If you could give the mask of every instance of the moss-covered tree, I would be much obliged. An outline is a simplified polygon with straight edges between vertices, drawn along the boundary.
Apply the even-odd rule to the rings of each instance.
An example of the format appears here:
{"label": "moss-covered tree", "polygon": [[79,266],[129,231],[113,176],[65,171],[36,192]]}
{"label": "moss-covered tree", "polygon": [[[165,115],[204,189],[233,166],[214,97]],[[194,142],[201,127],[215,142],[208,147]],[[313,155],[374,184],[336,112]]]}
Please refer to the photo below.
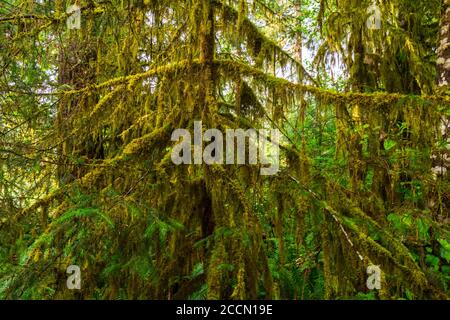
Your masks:
{"label": "moss-covered tree", "polygon": [[[296,1],[296,15],[313,5],[321,5],[315,25],[322,31],[313,73],[301,65],[302,36],[298,36],[293,51],[269,37],[259,25],[263,21],[278,27],[277,35],[293,28],[289,21],[278,19],[284,8],[273,1],[215,0],[157,1],[81,1],[82,29],[66,30],[66,1],[37,3],[13,1],[0,19],[2,51],[0,62],[8,66],[0,90],[5,93],[2,103],[2,145],[9,139],[15,142],[1,168],[2,207],[0,211],[2,236],[0,295],[9,298],[137,298],[166,299],[193,298],[226,299],[375,297],[380,298],[445,298],[448,294],[448,180],[432,174],[432,156],[441,143],[440,120],[450,104],[445,92],[435,92],[435,55],[441,4],[436,2],[384,1],[379,4],[382,13],[381,30],[370,30],[367,25],[369,1]],[[171,133],[178,128],[192,129],[199,119],[205,128],[278,128],[282,133],[281,171],[275,176],[260,176],[258,165],[173,165]],[[342,91],[328,89],[326,71],[335,55],[343,59],[348,78]],[[371,264],[380,265],[383,271],[382,290],[376,294],[368,292],[366,268]],[[70,291],[65,287],[66,267],[75,263],[82,268],[82,291]],[[10,180],[25,176],[23,186],[14,186]],[[25,192],[34,199],[19,200],[19,192]],[[34,107],[45,109],[46,113],[35,115]],[[15,128],[22,119],[30,126]],[[30,190],[36,178],[41,182]],[[37,129],[42,134],[28,136]]]}

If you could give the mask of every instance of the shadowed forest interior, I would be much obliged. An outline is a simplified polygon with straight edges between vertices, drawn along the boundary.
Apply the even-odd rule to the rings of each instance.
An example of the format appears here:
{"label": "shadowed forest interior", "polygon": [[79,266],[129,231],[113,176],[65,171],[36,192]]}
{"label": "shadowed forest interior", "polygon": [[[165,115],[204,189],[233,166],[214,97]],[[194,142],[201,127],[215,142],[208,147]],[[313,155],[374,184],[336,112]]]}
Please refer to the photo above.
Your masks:
{"label": "shadowed forest interior", "polygon": [[[100,0],[0,0],[0,299],[449,299],[450,273],[450,8],[450,0]],[[277,129],[281,134],[278,172],[274,175],[260,175],[261,164],[175,165],[171,159],[174,129],[194,130],[194,121],[202,121],[204,129]],[[70,290],[66,285],[68,265],[81,267],[81,290]],[[369,290],[367,267],[376,265],[382,270],[380,289]],[[79,26],[70,25],[74,14],[66,11],[73,4],[80,8]]]}

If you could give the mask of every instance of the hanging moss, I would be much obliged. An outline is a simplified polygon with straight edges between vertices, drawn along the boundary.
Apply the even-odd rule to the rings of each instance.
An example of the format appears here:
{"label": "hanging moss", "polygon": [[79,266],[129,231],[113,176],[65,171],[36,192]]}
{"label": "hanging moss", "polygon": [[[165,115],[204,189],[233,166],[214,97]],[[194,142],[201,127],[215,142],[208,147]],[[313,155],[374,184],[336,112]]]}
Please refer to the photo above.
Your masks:
{"label": "hanging moss", "polygon": [[[392,39],[364,29],[366,7],[356,1],[341,1],[332,14],[321,4],[320,16],[325,42],[319,51],[318,61],[331,51],[341,52],[351,76],[346,89],[337,91],[319,85],[283,47],[263,33],[254,21],[261,3],[255,0],[253,9],[247,1],[190,1],[181,2],[159,1],[115,1],[101,5],[80,1],[86,10],[85,31],[61,33],[66,17],[62,1],[56,3],[56,19],[36,15],[32,30],[14,35],[9,52],[16,46],[24,51],[37,34],[51,39],[61,36],[65,45],[51,47],[60,55],[49,63],[59,71],[58,84],[42,96],[56,105],[56,122],[49,116],[37,127],[42,140],[31,136],[32,130],[21,132],[36,143],[32,150],[46,150],[38,160],[55,160],[39,174],[48,181],[31,193],[38,199],[11,206],[14,217],[0,226],[10,229],[11,251],[24,252],[24,264],[15,267],[8,290],[0,295],[20,298],[25,286],[33,287],[29,297],[76,298],[55,280],[65,276],[63,265],[78,264],[83,268],[84,289],[78,298],[183,299],[194,297],[221,299],[300,298],[308,290],[311,297],[331,299],[353,297],[365,290],[366,267],[373,263],[382,266],[384,279],[379,298],[402,297],[409,291],[417,298],[446,297],[445,288],[434,283],[421,262],[413,255],[416,251],[390,229],[390,217],[410,212],[432,219],[434,231],[444,238],[446,224],[436,222],[446,215],[448,183],[431,177],[431,156],[441,142],[437,133],[442,115],[450,105],[450,99],[445,91],[432,94],[427,63],[422,63],[429,49],[418,41],[417,29],[402,28]],[[176,166],[171,163],[171,132],[177,128],[193,129],[193,122],[201,120],[205,128],[229,129],[277,127],[285,137],[280,144],[280,173],[275,177],[261,177],[256,165],[196,165]],[[307,77],[296,82],[274,76],[282,68]],[[45,265],[59,265],[41,281],[31,281]],[[27,175],[32,182],[34,175],[21,167],[10,176]],[[5,111],[18,97],[8,93]],[[16,248],[16,238],[20,238],[27,250]],[[15,17],[7,23],[18,25],[25,19]],[[377,69],[381,47],[387,52]],[[427,205],[424,192],[437,202]],[[409,76],[389,76],[394,70]]]}

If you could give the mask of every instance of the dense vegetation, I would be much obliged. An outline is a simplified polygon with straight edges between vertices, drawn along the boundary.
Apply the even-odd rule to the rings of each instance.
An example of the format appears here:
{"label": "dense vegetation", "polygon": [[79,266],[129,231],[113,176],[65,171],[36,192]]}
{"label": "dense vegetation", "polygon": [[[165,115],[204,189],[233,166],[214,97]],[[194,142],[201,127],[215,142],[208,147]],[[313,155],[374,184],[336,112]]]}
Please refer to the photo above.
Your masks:
{"label": "dense vegetation", "polygon": [[[450,89],[450,14],[448,1],[380,0],[179,0],[80,0],[76,1],[0,0],[0,298],[14,299],[448,299],[450,276],[450,214],[449,147]],[[204,128],[278,128],[282,134],[279,174],[262,177],[258,165],[173,165],[171,133],[178,128],[192,129],[195,121],[202,120]],[[78,264],[82,271],[82,290],[68,290],[66,267]],[[374,264],[382,269],[381,290],[368,290],[366,267]],[[76,2],[81,8],[81,29],[68,29],[66,8]],[[381,20],[367,23],[375,3]]]}

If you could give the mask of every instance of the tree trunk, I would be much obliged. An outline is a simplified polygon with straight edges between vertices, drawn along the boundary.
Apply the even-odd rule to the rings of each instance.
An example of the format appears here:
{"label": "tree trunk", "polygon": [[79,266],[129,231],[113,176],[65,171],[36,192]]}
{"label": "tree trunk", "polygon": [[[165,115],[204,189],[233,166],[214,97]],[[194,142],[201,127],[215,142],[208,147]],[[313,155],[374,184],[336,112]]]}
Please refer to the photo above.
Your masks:
{"label": "tree trunk", "polygon": [[[439,36],[439,45],[437,51],[438,58],[437,61],[437,74],[438,78],[437,83],[439,91],[445,92],[449,85],[450,79],[450,0],[442,0],[442,6],[440,27]],[[433,173],[437,176],[447,179],[450,165],[450,116],[442,116],[440,126],[440,130],[442,135],[442,139],[447,141],[446,147],[438,150],[437,154],[433,154]],[[444,195],[444,200],[440,202],[439,212],[443,213],[447,211],[446,207],[448,206],[450,201],[448,193]]]}
{"label": "tree trunk", "polygon": [[438,57],[437,63],[438,85],[440,87],[448,85],[450,81],[450,0],[443,0],[442,8],[441,21],[440,31],[439,36],[439,46],[437,51]]}

